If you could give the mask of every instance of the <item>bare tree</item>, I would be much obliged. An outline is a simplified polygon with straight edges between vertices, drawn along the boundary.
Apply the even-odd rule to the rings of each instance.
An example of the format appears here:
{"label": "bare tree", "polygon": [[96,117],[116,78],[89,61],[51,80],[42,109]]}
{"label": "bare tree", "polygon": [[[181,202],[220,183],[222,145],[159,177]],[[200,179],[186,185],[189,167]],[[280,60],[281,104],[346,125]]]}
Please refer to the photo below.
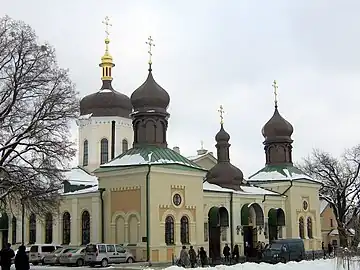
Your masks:
{"label": "bare tree", "polygon": [[[340,241],[340,246],[344,247],[348,246],[348,229],[350,224],[354,224],[354,220],[358,218],[359,213],[360,181],[359,175],[360,169],[360,145],[350,149],[346,150],[342,156],[337,159],[330,154],[319,150],[314,150],[312,155],[305,159],[301,167],[304,171],[315,179],[322,181],[322,186],[320,191],[321,197],[329,203],[333,210],[337,223]],[[358,244],[353,241],[353,245]],[[354,228],[357,230],[360,228]]]}
{"label": "bare tree", "polygon": [[68,167],[68,161],[76,155],[74,145],[70,140],[70,121],[76,117],[78,110],[78,101],[77,94],[66,70],[59,68],[57,63],[54,49],[48,44],[40,44],[34,30],[23,22],[14,20],[7,16],[0,19],[0,200],[3,205],[19,204],[21,200],[28,209],[40,215],[55,210],[58,206],[60,197],[59,190],[64,179],[63,171]]}

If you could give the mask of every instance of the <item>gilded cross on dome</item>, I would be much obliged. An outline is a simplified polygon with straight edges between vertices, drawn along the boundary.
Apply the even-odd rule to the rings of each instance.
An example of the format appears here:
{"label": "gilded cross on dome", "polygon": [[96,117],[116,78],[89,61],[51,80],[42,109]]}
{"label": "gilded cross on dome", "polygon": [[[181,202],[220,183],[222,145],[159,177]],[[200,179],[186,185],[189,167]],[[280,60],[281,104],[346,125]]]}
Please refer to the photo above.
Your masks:
{"label": "gilded cross on dome", "polygon": [[153,40],[151,36],[149,36],[148,38],[148,42],[147,40],[146,44],[149,45],[149,51],[148,49],[149,59],[149,63],[151,66],[152,62],[152,47],[155,47],[155,43],[154,45]]}
{"label": "gilded cross on dome", "polygon": [[278,81],[274,80],[272,85],[274,89],[274,96],[275,106],[277,109],[277,102],[278,104],[277,95],[277,91],[278,87],[277,82]]}
{"label": "gilded cross on dome", "polygon": [[222,105],[221,104],[218,110],[218,111],[220,114],[220,124],[223,124],[224,123],[223,118],[223,116],[225,112]]}
{"label": "gilded cross on dome", "polygon": [[110,27],[113,25],[109,23],[111,22],[109,22],[110,20],[108,16],[106,16],[103,22],[102,20],[102,22],[105,26],[106,39],[107,38],[109,37],[109,27]]}

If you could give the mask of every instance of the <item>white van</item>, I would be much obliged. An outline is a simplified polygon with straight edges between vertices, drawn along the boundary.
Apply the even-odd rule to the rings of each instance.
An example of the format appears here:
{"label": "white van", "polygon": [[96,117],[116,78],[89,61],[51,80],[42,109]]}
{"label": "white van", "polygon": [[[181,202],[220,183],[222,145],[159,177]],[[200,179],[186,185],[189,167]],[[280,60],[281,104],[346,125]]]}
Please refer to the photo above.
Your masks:
{"label": "white van", "polygon": [[85,263],[91,266],[100,265],[103,267],[107,267],[109,264],[122,263],[133,263],[135,260],[133,254],[120,245],[108,244],[87,244],[85,251]]}
{"label": "white van", "polygon": [[48,254],[60,248],[62,248],[62,246],[50,244],[33,244],[35,245],[31,245],[29,253],[29,262],[33,264],[34,265],[36,265],[40,263],[44,264],[44,258],[45,254]]}

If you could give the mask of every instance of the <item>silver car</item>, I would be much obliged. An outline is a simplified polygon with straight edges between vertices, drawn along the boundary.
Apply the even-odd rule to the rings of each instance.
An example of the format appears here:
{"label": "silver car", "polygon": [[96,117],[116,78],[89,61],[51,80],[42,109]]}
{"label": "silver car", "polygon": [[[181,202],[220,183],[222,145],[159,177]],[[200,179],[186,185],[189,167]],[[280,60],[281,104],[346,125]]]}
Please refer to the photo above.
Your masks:
{"label": "silver car", "polygon": [[63,254],[68,252],[74,249],[75,248],[61,248],[56,250],[51,253],[47,254],[45,254],[43,261],[45,265],[55,265],[59,264],[59,257]]}
{"label": "silver car", "polygon": [[121,245],[107,244],[88,244],[86,247],[85,263],[91,266],[100,265],[103,267],[107,267],[109,264],[122,263],[126,262],[128,263],[132,263],[136,260],[132,253],[127,250]]}
{"label": "silver car", "polygon": [[80,247],[82,248],[76,248],[72,249],[69,251],[60,255],[59,260],[60,265],[65,265],[69,266],[70,265],[83,266],[85,261],[85,247]]}

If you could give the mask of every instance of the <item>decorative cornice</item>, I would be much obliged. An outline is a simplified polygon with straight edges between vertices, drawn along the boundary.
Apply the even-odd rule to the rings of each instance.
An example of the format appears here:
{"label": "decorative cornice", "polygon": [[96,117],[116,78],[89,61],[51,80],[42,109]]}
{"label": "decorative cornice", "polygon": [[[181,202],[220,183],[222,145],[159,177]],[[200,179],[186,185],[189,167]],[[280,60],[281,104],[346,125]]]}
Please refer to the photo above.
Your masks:
{"label": "decorative cornice", "polygon": [[120,187],[110,188],[110,191],[125,191],[136,190],[140,190],[141,188],[141,186],[137,185],[135,186],[130,186]]}

